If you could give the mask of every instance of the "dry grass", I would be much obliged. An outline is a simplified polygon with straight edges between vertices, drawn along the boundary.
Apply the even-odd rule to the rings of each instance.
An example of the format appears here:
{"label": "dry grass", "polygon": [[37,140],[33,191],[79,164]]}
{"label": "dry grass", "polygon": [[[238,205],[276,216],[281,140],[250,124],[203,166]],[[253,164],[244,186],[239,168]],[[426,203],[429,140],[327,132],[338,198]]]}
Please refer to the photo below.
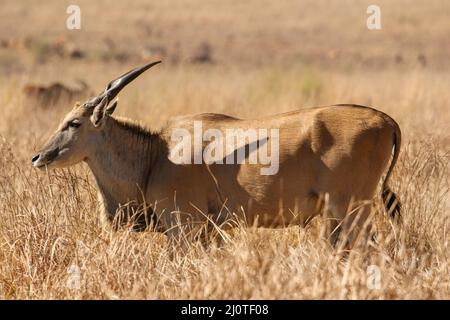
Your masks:
{"label": "dry grass", "polygon": [[[220,112],[242,117],[271,114],[306,106],[346,102],[373,105],[393,116],[400,124],[404,138],[400,159],[391,184],[403,201],[403,224],[397,227],[381,214],[376,215],[377,242],[362,246],[343,256],[320,238],[323,222],[319,217],[305,229],[294,228],[267,230],[239,227],[229,234],[231,239],[220,247],[214,246],[206,250],[201,245],[192,244],[186,255],[176,255],[172,260],[164,236],[156,233],[134,233],[124,228],[114,233],[101,229],[97,213],[96,188],[85,164],[44,174],[31,168],[30,158],[70,106],[63,105],[41,111],[25,100],[20,90],[26,81],[70,80],[84,78],[99,91],[107,81],[129,68],[115,63],[103,63],[92,58],[72,63],[62,60],[37,65],[27,64],[25,57],[16,58],[25,66],[24,70],[0,76],[0,298],[12,299],[73,298],[97,299],[102,298],[185,298],[340,299],[450,299],[449,179],[450,137],[448,133],[450,96],[448,67],[439,69],[412,63],[407,66],[386,64],[391,57],[366,43],[365,53],[383,66],[376,70],[360,62],[354,64],[336,59],[338,66],[329,69],[327,60],[306,64],[304,60],[290,63],[251,64],[244,60],[234,65],[218,63],[212,65],[164,64],[146,74],[122,93],[118,114],[141,120],[156,129],[172,115],[205,111]],[[413,39],[412,32],[421,40],[422,20],[415,30],[410,21],[420,20],[415,8],[400,14],[403,7],[384,4],[389,9],[388,17],[396,12],[408,22],[397,24],[407,39]],[[426,20],[435,12],[436,23],[428,29],[437,39],[448,30],[440,21],[439,1],[428,1]],[[185,24],[190,9],[175,1],[177,9],[156,21],[161,24]],[[230,19],[226,13],[214,15],[209,8],[196,14],[193,21],[206,21],[217,28]],[[367,286],[369,265],[376,265],[381,270],[381,288],[372,290]],[[232,26],[231,33],[249,35],[268,26],[241,23]],[[67,287],[71,265],[81,269],[81,285],[78,290]],[[210,39],[219,57],[224,57],[226,50],[213,29],[205,32],[205,38]],[[327,38],[316,28],[321,25],[317,17],[300,23],[307,33]],[[250,48],[263,50],[284,26],[275,19],[273,33]],[[295,20],[284,6],[276,10],[261,10],[262,17],[270,11],[289,18],[295,30]],[[314,17],[325,4],[306,1],[305,5]],[[281,60],[289,54],[295,56],[295,49],[283,48],[272,52]],[[347,31],[343,37],[348,44],[357,43],[358,35]],[[309,55],[320,47],[321,40],[303,47]],[[182,43],[189,42],[189,28],[176,34]],[[409,41],[397,46],[413,57]],[[438,48],[429,44],[430,57],[439,58]],[[43,7],[44,16],[55,19],[55,14]],[[384,46],[396,37],[380,36]],[[37,20],[38,29],[45,29],[45,21]],[[103,35],[107,31],[96,25],[95,32]],[[348,11],[349,17],[357,17],[357,11]],[[379,212],[379,199],[374,204],[375,212]],[[232,52],[243,50],[238,43]],[[21,27],[32,36],[35,31]],[[446,66],[439,59],[435,65]],[[11,3],[9,7],[19,9]]]}

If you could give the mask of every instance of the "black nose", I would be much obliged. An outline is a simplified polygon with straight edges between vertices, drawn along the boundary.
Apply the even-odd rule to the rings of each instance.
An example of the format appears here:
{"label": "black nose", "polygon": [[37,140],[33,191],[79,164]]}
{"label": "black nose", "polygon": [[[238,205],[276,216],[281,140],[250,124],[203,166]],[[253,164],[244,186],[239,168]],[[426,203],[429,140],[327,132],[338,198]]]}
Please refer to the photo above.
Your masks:
{"label": "black nose", "polygon": [[40,155],[38,154],[32,157],[32,163],[33,163],[39,159]]}

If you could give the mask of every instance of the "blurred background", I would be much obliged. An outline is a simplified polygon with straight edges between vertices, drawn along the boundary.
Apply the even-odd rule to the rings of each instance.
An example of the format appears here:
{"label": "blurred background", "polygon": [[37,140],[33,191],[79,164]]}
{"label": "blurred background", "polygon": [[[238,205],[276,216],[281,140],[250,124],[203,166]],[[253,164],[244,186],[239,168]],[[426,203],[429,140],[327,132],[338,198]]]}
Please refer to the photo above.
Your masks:
{"label": "blurred background", "polygon": [[[110,64],[132,65],[160,56],[168,64],[211,64],[252,68],[268,64],[290,66],[300,64],[345,70],[363,66],[377,70],[394,66],[414,67],[420,65],[435,68],[448,68],[450,49],[449,20],[450,6],[446,0],[403,0],[395,1],[327,0],[289,0],[277,2],[267,0],[189,1],[176,0],[160,1],[133,0],[124,2],[101,1],[69,1],[47,0],[35,5],[25,1],[2,0],[0,41],[1,49],[1,68],[7,72],[35,72],[40,65],[64,63],[78,66],[86,64]],[[367,9],[370,4],[376,4],[381,8],[382,30],[369,31],[366,25]],[[81,30],[68,30],[66,26],[66,9],[71,4],[77,4],[81,10]]]}

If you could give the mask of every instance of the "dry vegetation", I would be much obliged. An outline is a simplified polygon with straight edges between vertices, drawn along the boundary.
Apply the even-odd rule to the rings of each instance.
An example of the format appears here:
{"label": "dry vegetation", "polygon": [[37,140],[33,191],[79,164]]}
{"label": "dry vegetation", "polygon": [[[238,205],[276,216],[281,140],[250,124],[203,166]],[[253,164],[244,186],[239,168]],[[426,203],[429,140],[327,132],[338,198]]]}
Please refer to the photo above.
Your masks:
{"label": "dry vegetation", "polygon": [[[2,4],[2,14],[7,13],[0,21],[0,280],[0,298],[12,299],[73,298],[100,299],[165,298],[370,299],[450,299],[449,176],[450,71],[449,6],[446,1],[381,1],[383,30],[370,32],[365,27],[365,1],[286,1],[282,3],[270,1],[171,1],[145,2],[140,0],[128,4],[80,1],[82,15],[82,31],[65,31],[65,2],[47,1],[32,9],[26,1],[7,1]],[[154,55],[161,55],[166,62],[143,76],[122,93],[118,114],[138,119],[156,130],[172,115],[209,111],[245,117],[288,111],[300,107],[347,102],[373,105],[391,115],[399,122],[404,136],[401,155],[391,183],[403,201],[403,222],[399,228],[381,214],[379,198],[373,201],[378,239],[343,256],[320,238],[323,222],[319,217],[305,229],[259,230],[242,226],[229,233],[230,239],[221,246],[206,249],[194,243],[187,253],[170,259],[165,236],[154,233],[134,233],[124,228],[114,233],[101,229],[97,213],[96,188],[86,165],[42,174],[31,167],[30,158],[70,106],[64,102],[43,110],[25,98],[21,89],[27,82],[46,83],[60,81],[71,84],[82,78],[98,91],[111,79]],[[381,269],[381,289],[370,289],[367,285],[367,268],[371,264]],[[81,268],[81,286],[79,290],[67,288],[70,266]],[[62,49],[54,50],[55,41],[62,44]]]}

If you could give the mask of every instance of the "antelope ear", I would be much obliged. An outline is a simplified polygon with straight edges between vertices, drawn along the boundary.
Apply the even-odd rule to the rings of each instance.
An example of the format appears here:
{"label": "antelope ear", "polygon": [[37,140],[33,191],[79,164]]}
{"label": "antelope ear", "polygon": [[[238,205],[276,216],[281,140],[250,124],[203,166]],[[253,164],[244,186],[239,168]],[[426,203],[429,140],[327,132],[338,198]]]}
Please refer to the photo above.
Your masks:
{"label": "antelope ear", "polygon": [[119,98],[116,98],[116,99],[113,104],[107,107],[105,111],[106,114],[109,115],[113,114],[117,106]]}
{"label": "antelope ear", "polygon": [[90,119],[91,119],[91,121],[94,125],[95,127],[99,127],[101,123],[104,118],[105,113],[105,109],[108,103],[108,100],[106,96],[101,100],[101,101],[94,109]]}

